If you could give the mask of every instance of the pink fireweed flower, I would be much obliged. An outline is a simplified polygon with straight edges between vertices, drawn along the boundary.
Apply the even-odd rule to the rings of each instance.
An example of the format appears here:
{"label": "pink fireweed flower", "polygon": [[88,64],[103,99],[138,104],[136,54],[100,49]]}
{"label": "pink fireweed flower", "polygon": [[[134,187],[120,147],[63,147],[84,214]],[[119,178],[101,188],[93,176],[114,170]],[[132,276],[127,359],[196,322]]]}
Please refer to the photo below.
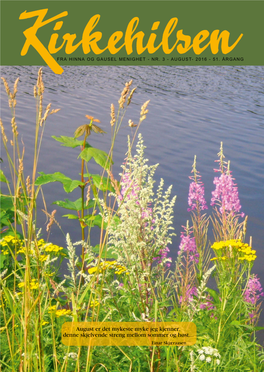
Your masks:
{"label": "pink fireweed flower", "polygon": [[191,182],[190,187],[189,185],[188,205],[191,207],[187,209],[187,211],[191,211],[197,209],[198,206],[198,210],[203,210],[208,209],[204,196],[204,187],[203,183],[199,182]]}
{"label": "pink fireweed flower", "polygon": [[204,185],[201,181],[201,176],[197,170],[196,167],[196,154],[194,157],[194,162],[192,166],[192,170],[193,176],[189,176],[189,177],[192,181],[189,187],[188,204],[190,208],[187,209],[187,211],[191,211],[197,209],[197,211],[208,209],[206,203],[204,196]]}
{"label": "pink fireweed flower", "polygon": [[[224,211],[233,212],[239,212],[241,208],[240,202],[238,194],[238,189],[233,181],[234,179],[228,174],[222,173],[220,177],[215,177],[213,182],[216,186],[215,191],[212,192],[211,205],[220,204],[220,212],[223,213]],[[241,217],[243,217],[245,213],[241,213]]]}
{"label": "pink fireweed flower", "polygon": [[[147,208],[146,210],[142,210],[142,219],[143,219],[147,218],[146,219],[152,216],[152,208],[148,207]],[[153,224],[155,221],[154,219]]]}
{"label": "pink fireweed flower", "polygon": [[[158,264],[161,264],[162,263],[164,259],[170,260],[170,262],[173,260],[169,257],[167,257],[168,252],[170,252],[170,251],[168,247],[167,247],[165,248],[164,248],[159,251],[157,256],[153,258],[153,261],[158,260]],[[168,262],[166,264],[167,267],[170,267],[171,265],[172,264]]]}
{"label": "pink fireweed flower", "polygon": [[210,297],[208,297],[206,302],[201,304],[200,305],[200,309],[212,310],[216,308],[215,307],[211,301],[212,301],[212,298]]}
{"label": "pink fireweed flower", "polygon": [[[193,296],[197,296],[197,289],[194,285],[194,287],[190,287],[190,285],[188,285],[187,288],[186,292],[184,296],[184,300],[185,302],[189,302],[193,301]],[[179,301],[181,304],[183,300],[183,296],[180,296]]]}
{"label": "pink fireweed flower", "polygon": [[[178,253],[179,254],[182,252],[180,251],[188,252],[189,254],[189,258],[193,261],[194,259],[195,263],[198,263],[199,262],[198,257],[199,259],[199,254],[197,251],[197,249],[195,239],[194,237],[190,237],[190,230],[185,236],[186,232],[182,232],[181,233],[181,240]],[[186,228],[183,226],[185,230],[186,231]]]}
{"label": "pink fireweed flower", "polygon": [[264,296],[264,293],[260,282],[258,277],[256,275],[252,275],[249,279],[246,289],[244,293],[244,300],[249,303],[253,305],[256,305],[257,301],[262,297]]}
{"label": "pink fireweed flower", "polygon": [[[210,296],[208,296],[205,303],[200,304],[200,309],[203,310],[211,311],[212,310],[216,310],[216,308],[213,304],[213,298]],[[210,317],[213,318],[213,316],[216,320],[218,318],[213,314],[215,313],[211,313]]]}

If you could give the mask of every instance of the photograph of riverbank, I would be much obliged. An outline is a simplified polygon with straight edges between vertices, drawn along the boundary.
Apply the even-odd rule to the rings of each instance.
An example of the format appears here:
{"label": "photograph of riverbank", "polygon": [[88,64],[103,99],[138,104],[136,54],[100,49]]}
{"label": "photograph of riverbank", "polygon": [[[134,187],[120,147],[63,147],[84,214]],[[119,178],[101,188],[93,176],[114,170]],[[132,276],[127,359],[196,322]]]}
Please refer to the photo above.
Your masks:
{"label": "photograph of riverbank", "polygon": [[[65,66],[62,76],[55,75],[48,67],[44,67],[37,81],[39,66],[2,66],[1,107],[2,130],[1,165],[1,278],[4,289],[1,295],[2,365],[2,370],[41,371],[120,371],[194,371],[196,367],[203,371],[262,371],[263,349],[255,345],[255,341],[263,346],[263,330],[256,332],[254,325],[263,326],[263,314],[258,318],[263,296],[264,223],[263,212],[264,74],[264,66]],[[197,326],[197,342],[192,346],[169,347],[161,346],[133,348],[127,347],[88,347],[66,346],[61,342],[61,325],[72,320],[113,322],[146,321],[194,322]],[[13,97],[13,85],[18,77],[17,92]],[[133,143],[129,152],[127,135]],[[61,109],[50,116],[52,109]],[[15,112],[14,121],[9,105]],[[16,140],[21,148],[17,153]],[[16,199],[8,197],[10,192]],[[156,169],[150,167],[159,163]]]}

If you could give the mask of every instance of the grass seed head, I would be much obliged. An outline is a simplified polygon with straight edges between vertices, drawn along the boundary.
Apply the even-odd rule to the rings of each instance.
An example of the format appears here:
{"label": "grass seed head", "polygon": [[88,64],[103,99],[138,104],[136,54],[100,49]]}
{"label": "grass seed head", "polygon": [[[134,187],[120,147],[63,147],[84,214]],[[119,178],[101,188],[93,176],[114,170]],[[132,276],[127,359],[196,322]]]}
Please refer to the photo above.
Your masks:
{"label": "grass seed head", "polygon": [[5,133],[4,127],[1,118],[0,120],[0,124],[2,136],[4,142],[7,143],[8,141],[7,137]]}
{"label": "grass seed head", "polygon": [[115,116],[115,109],[114,104],[111,104],[111,110],[110,117],[111,115],[111,120],[110,122],[111,126],[115,126],[114,125],[116,121]]}
{"label": "grass seed head", "polygon": [[86,205],[87,207],[90,200],[90,192],[91,186],[89,185],[87,189],[86,200]]}
{"label": "grass seed head", "polygon": [[31,192],[30,177],[29,175],[26,179],[26,184],[27,192],[28,196],[29,196]]}
{"label": "grass seed head", "polygon": [[3,80],[3,81],[7,95],[8,95],[9,99],[11,99],[11,92],[8,84],[5,78],[3,77],[0,78]]}
{"label": "grass seed head", "polygon": [[134,93],[136,89],[136,88],[137,87],[133,88],[129,95],[127,102],[127,107],[129,105],[132,99]]}
{"label": "grass seed head", "polygon": [[56,210],[53,210],[51,214],[48,216],[50,217],[49,222],[46,229],[47,233],[49,231],[54,222],[55,218],[54,215],[55,217]]}
{"label": "grass seed head", "polygon": [[19,174],[21,175],[24,169],[23,166],[23,159],[19,159]]}
{"label": "grass seed head", "polygon": [[133,80],[129,80],[131,81],[126,83],[124,88],[121,94],[121,96],[118,102],[119,103],[119,107],[123,109],[124,107],[124,103],[125,105],[126,98],[129,92],[131,84],[132,84]]}
{"label": "grass seed head", "polygon": [[19,136],[17,135],[19,134],[17,130],[17,125],[15,119],[15,117],[12,117],[11,122],[12,131],[15,136]]}
{"label": "grass seed head", "polygon": [[142,105],[140,115],[140,121],[141,123],[144,119],[145,121],[146,115],[148,112],[147,107],[150,101],[149,99],[148,101],[147,101]]}

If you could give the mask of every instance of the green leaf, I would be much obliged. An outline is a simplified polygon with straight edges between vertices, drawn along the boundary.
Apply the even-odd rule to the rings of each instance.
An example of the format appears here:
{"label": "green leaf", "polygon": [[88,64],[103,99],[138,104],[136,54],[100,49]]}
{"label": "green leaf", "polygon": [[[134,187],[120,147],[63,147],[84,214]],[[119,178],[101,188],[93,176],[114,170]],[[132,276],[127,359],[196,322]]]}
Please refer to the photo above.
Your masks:
{"label": "green leaf", "polygon": [[6,178],[2,170],[0,170],[0,181],[2,182],[9,183],[9,182]]}
{"label": "green leaf", "polygon": [[85,185],[85,183],[78,180],[73,180],[70,178],[59,172],[55,172],[54,174],[46,174],[43,172],[39,172],[40,176],[36,179],[35,184],[37,185],[41,185],[53,182],[58,182],[62,183],[64,188],[65,192],[69,193],[81,185]]}
{"label": "green leaf", "polygon": [[[103,249],[103,251],[101,248],[101,256],[102,258],[113,259],[117,259],[118,257],[116,253],[113,253],[113,250],[110,248],[107,249],[106,245]],[[99,255],[100,253],[100,245],[96,245],[95,247],[92,247],[92,250],[94,253]]]}
{"label": "green leaf", "polygon": [[231,322],[230,325],[239,326],[243,325],[239,322],[240,321],[235,320]]}
{"label": "green leaf", "polygon": [[[97,225],[100,229],[102,225],[102,216],[100,215],[96,215],[96,217],[93,222],[96,227]],[[103,227],[105,229],[107,228],[107,224],[108,223],[104,222]]]}
{"label": "green leaf", "polygon": [[13,312],[13,309],[14,299],[12,295],[10,290],[4,286],[3,285],[3,289],[5,296],[7,299],[8,300],[11,311]]}
{"label": "green leaf", "polygon": [[95,133],[99,133],[104,134],[105,133],[106,135],[106,132],[101,129],[101,128],[94,124],[93,123],[91,127],[92,129]]}
{"label": "green leaf", "polygon": [[[69,201],[69,199],[65,199],[64,201],[56,201],[51,204],[55,204],[63,208],[72,210],[79,211],[82,209],[82,198],[80,198],[75,201]],[[87,207],[85,204],[84,209],[88,209],[94,207],[96,203],[92,200],[90,200]]]}
{"label": "green leaf", "polygon": [[78,301],[78,304],[83,304],[83,301],[88,291],[89,289],[90,291],[90,286],[87,286],[82,295]]}
{"label": "green leaf", "polygon": [[0,226],[3,227],[1,226],[6,226],[10,225],[13,221],[13,217],[14,213],[12,213],[12,215],[9,214],[4,211],[1,211],[0,214]]}
{"label": "green leaf", "polygon": [[57,299],[62,307],[63,306],[64,306],[68,304],[68,299],[62,299],[61,297],[57,297]]}
{"label": "green leaf", "polygon": [[258,326],[257,326],[253,328],[257,331],[262,330],[264,330],[264,327]]}
{"label": "green leaf", "polygon": [[65,257],[69,258],[68,250],[64,248],[62,248],[64,249],[60,251],[60,254],[63,254],[61,253],[65,254]]}
{"label": "green leaf", "polygon": [[5,196],[1,194],[0,195],[0,210],[1,208],[0,217],[0,226],[1,230],[4,226],[9,226],[9,228],[14,221],[14,210],[13,197],[9,196]]}
{"label": "green leaf", "polygon": [[14,210],[13,197],[9,196],[0,195],[0,200],[1,210],[12,210],[12,211]]}
{"label": "green leaf", "polygon": [[216,291],[210,288],[207,288],[208,293],[212,296],[216,303],[220,303],[219,297],[219,293]]}
{"label": "green leaf", "polygon": [[112,187],[110,179],[106,177],[102,177],[102,176],[95,174],[91,174],[88,173],[84,174],[84,177],[87,177],[92,178],[94,184],[99,190],[106,191],[108,190],[113,192],[114,190],[114,188]]}
{"label": "green leaf", "polygon": [[4,266],[6,259],[7,261],[7,257],[5,255],[1,254],[0,255],[0,269],[2,269],[5,265]]}
{"label": "green leaf", "polygon": [[231,325],[239,327],[242,327],[252,332],[253,331],[258,329],[256,328],[264,329],[263,327],[254,327],[253,325],[247,324],[243,324],[236,320],[234,321],[233,321],[229,324]]}
{"label": "green leaf", "polygon": [[84,215],[83,221],[85,221],[85,224],[89,227],[93,227],[94,225],[94,221],[96,216],[92,215],[93,214],[89,214],[85,216]]}
{"label": "green leaf", "polygon": [[79,219],[79,217],[75,215],[71,214],[67,214],[62,216],[63,217],[67,217],[69,219]]}
{"label": "green leaf", "polygon": [[77,308],[75,300],[74,294],[72,291],[71,298],[72,302],[73,318],[76,323],[77,321]]}
{"label": "green leaf", "polygon": [[[86,125],[81,125],[83,126],[78,127],[75,132],[74,135],[74,137],[75,139],[83,135],[86,130],[87,126],[86,128]],[[89,130],[91,129],[89,128],[88,128]]]}
{"label": "green leaf", "polygon": [[95,162],[105,169],[108,169],[113,162],[111,158],[108,158],[108,154],[102,150],[91,147],[87,148],[85,148],[80,154],[79,156],[87,162],[88,162],[92,159],[90,158],[94,158]]}
{"label": "green leaf", "polygon": [[[85,217],[84,215],[85,222],[89,227],[96,226],[98,226],[100,229],[102,225],[102,216],[100,215],[95,215],[97,216],[91,215],[86,215]],[[103,228],[105,229],[107,228],[107,224],[105,221],[104,224]]]}
{"label": "green leaf", "polygon": [[[78,147],[83,145],[83,141],[81,140],[77,140],[77,139],[73,137],[61,136],[60,137],[52,136],[55,140],[62,143],[62,146],[74,148]],[[87,142],[85,147],[91,147]]]}

